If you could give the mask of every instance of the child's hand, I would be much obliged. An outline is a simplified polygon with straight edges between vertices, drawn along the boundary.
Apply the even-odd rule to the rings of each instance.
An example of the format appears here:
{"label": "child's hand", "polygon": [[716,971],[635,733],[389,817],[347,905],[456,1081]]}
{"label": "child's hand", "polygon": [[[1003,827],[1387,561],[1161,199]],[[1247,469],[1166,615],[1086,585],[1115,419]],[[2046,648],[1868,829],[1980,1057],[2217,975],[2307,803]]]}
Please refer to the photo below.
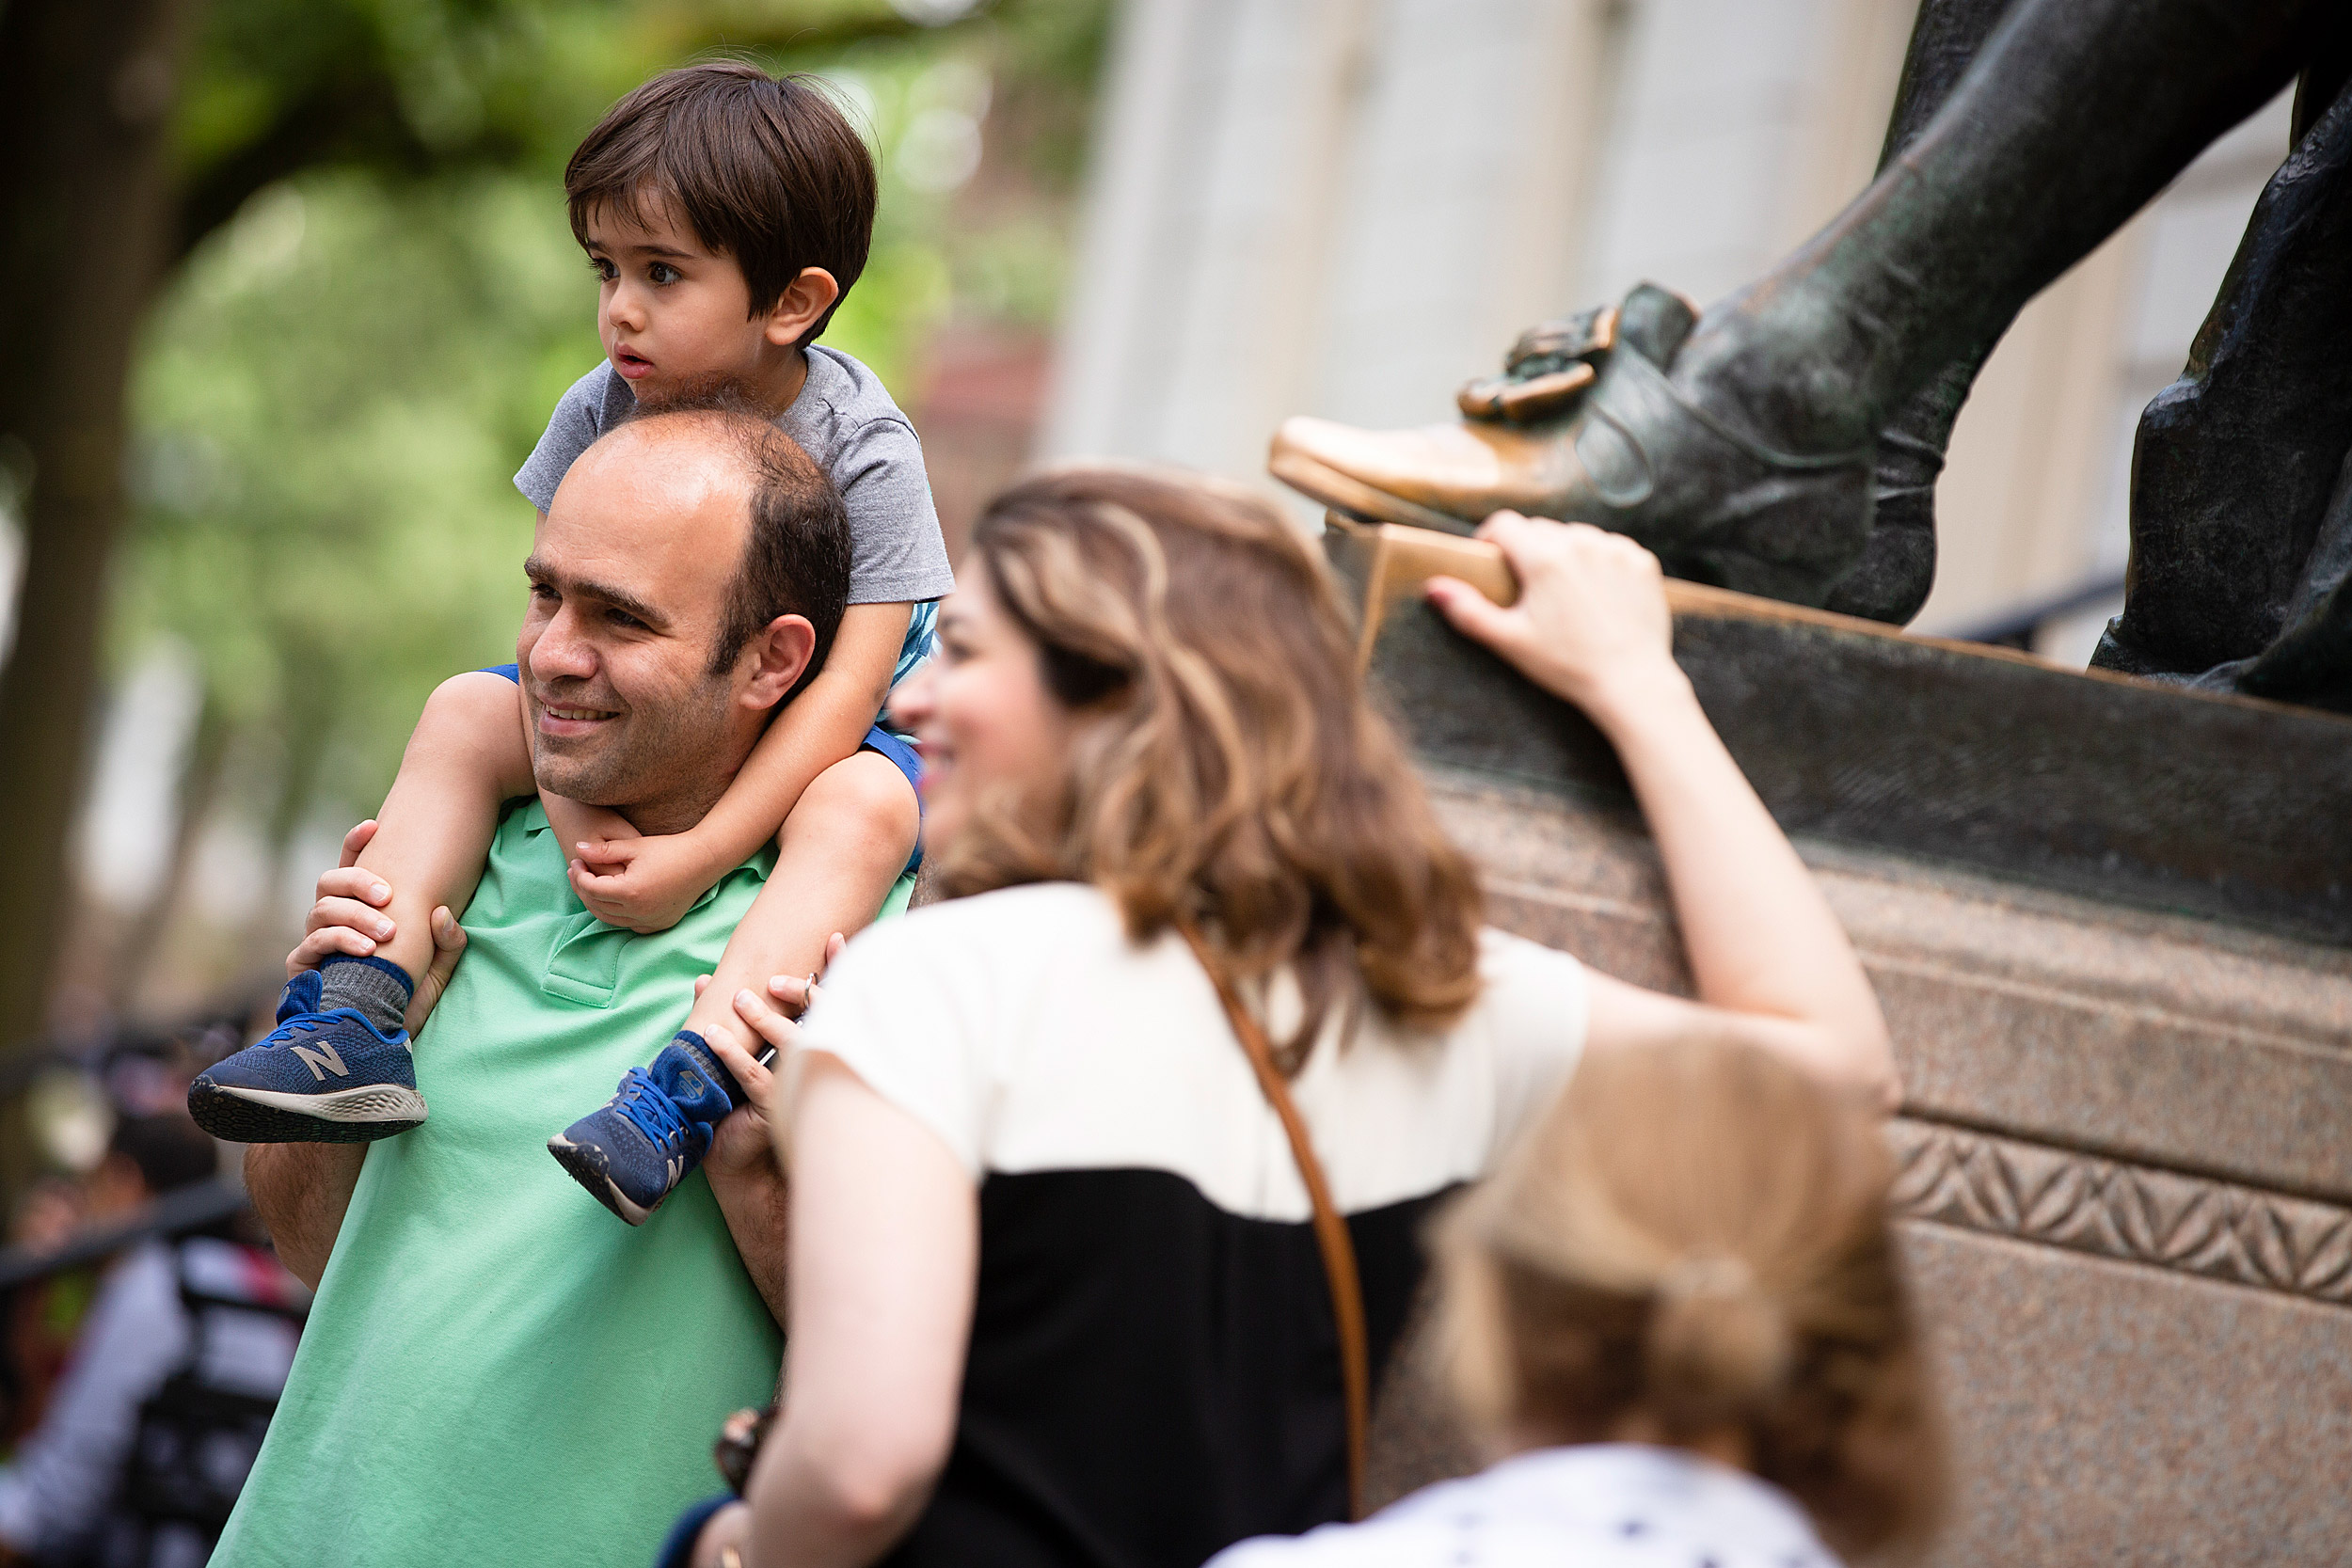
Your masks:
{"label": "child's hand", "polygon": [[585,840],[575,845],[569,871],[570,883],[585,907],[602,921],[643,934],[663,930],[675,925],[724,871],[712,869],[706,853],[691,832],[628,839]]}

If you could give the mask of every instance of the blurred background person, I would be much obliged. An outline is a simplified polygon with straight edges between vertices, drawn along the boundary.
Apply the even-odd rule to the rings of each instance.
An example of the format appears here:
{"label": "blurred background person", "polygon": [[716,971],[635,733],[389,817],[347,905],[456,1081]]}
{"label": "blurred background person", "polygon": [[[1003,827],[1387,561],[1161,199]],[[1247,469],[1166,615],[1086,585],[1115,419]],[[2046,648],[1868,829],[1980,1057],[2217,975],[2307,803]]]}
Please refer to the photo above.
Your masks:
{"label": "blurred background person", "polygon": [[8,1240],[11,1252],[1,1264],[0,1314],[0,1461],[35,1429],[72,1352],[108,1259],[89,1239],[113,1222],[89,1220],[88,1210],[96,1176],[121,1118],[183,1111],[189,1073],[243,1036],[243,1019],[202,1015],[167,1033],[132,1025],[79,1048],[31,1051],[0,1067],[0,1085],[24,1091],[25,1138],[18,1152],[35,1154],[45,1171],[17,1206]]}
{"label": "blurred background person", "polygon": [[1937,1417],[1886,1215],[1890,1162],[1875,1117],[1787,1059],[1722,1037],[1694,1034],[1644,1050],[1592,1050],[1557,1104],[1495,1178],[1466,1197],[1437,1225],[1441,1332],[1456,1398],[1502,1459],[1479,1475],[1425,1488],[1360,1525],[1243,1544],[1216,1557],[1211,1568],[1836,1568],[1836,1556],[1920,1542],[1936,1518],[1946,1483]]}
{"label": "blurred background person", "polygon": [[[21,1560],[65,1568],[167,1568],[202,1563],[251,1461],[291,1362],[307,1294],[268,1252],[233,1239],[232,1220],[205,1232],[141,1240],[107,1266],[69,1362],[39,1424],[0,1469],[0,1544]],[[182,1113],[124,1116],[116,1125],[104,1158],[87,1180],[84,1225],[97,1230],[133,1219],[156,1199],[215,1179],[219,1148]]]}

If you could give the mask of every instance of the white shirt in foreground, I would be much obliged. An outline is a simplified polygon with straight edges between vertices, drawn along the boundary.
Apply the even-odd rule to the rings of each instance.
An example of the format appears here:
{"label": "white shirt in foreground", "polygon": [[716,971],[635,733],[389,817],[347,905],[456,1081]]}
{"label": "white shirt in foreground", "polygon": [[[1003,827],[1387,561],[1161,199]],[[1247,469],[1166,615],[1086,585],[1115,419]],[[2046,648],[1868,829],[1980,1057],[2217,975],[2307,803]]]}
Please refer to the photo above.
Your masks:
{"label": "white shirt in foreground", "polygon": [[1329,1525],[1295,1538],[1262,1538],[1238,1544],[1212,1559],[1208,1568],[1838,1568],[1838,1560],[1820,1542],[1803,1511],[1787,1495],[1751,1474],[1712,1463],[1684,1449],[1634,1445],[1592,1445],[1531,1450],[1502,1461],[1476,1476],[1425,1487],[1357,1525]]}
{"label": "white shirt in foreground", "polygon": [[[1181,938],[1169,931],[1140,946],[1129,941],[1117,905],[1095,886],[1063,882],[1015,887],[933,905],[863,931],[834,965],[803,1027],[803,1047],[835,1053],[873,1087],[934,1131],[976,1181],[993,1173],[1150,1168],[1183,1176],[1229,1214],[1304,1222],[1312,1210],[1287,1139],[1232,1031],[1210,982]],[[1575,958],[1491,929],[1481,936],[1479,998],[1447,1029],[1427,1034],[1398,1028],[1368,1006],[1347,1039],[1333,1017],[1291,1086],[1342,1209],[1352,1213],[1429,1195],[1485,1175],[1520,1129],[1547,1106],[1571,1073],[1584,1042],[1587,978]],[[1278,984],[1265,1008],[1270,1034],[1280,1040],[1298,1019],[1295,987]]]}

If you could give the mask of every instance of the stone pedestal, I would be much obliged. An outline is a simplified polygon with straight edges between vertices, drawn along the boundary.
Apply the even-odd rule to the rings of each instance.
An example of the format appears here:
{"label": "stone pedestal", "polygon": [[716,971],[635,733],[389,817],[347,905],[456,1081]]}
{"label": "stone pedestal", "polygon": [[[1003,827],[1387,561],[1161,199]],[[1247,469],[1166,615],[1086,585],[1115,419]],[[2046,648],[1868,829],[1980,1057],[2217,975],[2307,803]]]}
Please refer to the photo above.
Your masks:
{"label": "stone pedestal", "polygon": [[[1872,974],[1895,1037],[1904,1081],[1897,1202],[1951,1419],[1960,1489],[1935,1563],[2342,1563],[2352,1545],[2352,721],[2070,672],[1677,584],[1677,651],[1713,721],[1821,880]],[[1581,720],[1451,634],[1408,591],[1431,566],[1495,574],[1463,548],[1351,526],[1330,535],[1333,560],[1365,597],[1370,672],[1424,763],[1450,828],[1486,869],[1494,920],[1645,986],[1689,989],[1654,854],[1606,748]],[[1383,1394],[1375,1480],[1391,1495],[1466,1460],[1408,1367]]]}

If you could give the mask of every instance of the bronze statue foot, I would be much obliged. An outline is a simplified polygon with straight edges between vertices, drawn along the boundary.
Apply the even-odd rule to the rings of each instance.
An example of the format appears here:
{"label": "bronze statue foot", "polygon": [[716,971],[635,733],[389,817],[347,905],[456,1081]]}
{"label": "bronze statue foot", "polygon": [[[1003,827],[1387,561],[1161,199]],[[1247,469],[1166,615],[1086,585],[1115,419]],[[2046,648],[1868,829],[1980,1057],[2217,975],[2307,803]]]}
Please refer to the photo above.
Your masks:
{"label": "bronze statue foot", "polygon": [[1667,372],[1696,321],[1692,308],[1670,292],[1645,283],[1616,306],[1532,329],[1514,349],[1502,377],[1467,387],[1458,400],[1467,418],[1457,424],[1380,434],[1303,417],[1285,421],[1274,439],[1269,467],[1275,476],[1330,507],[1374,520],[1463,531],[1498,509],[1589,522],[1639,539],[1677,577],[1817,607],[1860,557],[1872,522],[1871,448],[1814,455],[1781,451],[1752,434],[1741,389],[1678,386]]}

